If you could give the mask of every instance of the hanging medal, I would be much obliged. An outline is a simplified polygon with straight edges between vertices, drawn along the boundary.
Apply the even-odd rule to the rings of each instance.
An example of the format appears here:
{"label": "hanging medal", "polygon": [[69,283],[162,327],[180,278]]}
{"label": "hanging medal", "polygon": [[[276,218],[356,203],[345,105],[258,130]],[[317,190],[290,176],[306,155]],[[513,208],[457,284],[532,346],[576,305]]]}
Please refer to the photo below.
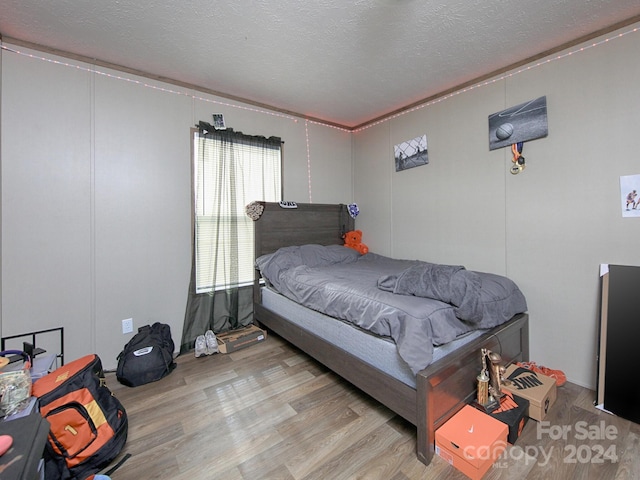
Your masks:
{"label": "hanging medal", "polygon": [[513,154],[512,160],[513,164],[510,169],[510,172],[515,175],[521,172],[525,167],[525,159],[522,155],[523,147],[523,142],[519,142],[511,145],[511,149]]}

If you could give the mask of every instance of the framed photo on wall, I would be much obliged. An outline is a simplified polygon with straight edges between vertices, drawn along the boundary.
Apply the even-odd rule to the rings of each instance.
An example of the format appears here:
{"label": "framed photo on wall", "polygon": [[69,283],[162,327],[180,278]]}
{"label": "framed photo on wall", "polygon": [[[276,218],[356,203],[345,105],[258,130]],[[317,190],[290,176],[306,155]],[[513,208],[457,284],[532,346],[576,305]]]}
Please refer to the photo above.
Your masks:
{"label": "framed photo on wall", "polygon": [[419,137],[409,140],[403,142],[394,146],[394,152],[395,168],[396,172],[423,165],[429,164],[427,144],[427,139],[426,134]]}
{"label": "framed photo on wall", "polygon": [[488,116],[489,126],[489,148],[492,150],[518,143],[548,136],[547,105],[546,96],[538,98],[509,108]]}

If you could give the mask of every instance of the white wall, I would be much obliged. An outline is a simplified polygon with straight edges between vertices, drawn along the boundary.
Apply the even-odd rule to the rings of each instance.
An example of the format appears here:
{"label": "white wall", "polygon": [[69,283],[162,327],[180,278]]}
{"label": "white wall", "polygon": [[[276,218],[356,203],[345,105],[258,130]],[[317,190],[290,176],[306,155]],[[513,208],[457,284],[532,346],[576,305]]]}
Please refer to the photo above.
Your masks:
{"label": "white wall", "polygon": [[[640,32],[634,32],[573,54],[515,74],[354,133],[354,198],[362,210],[357,227],[364,231],[364,240],[372,250],[398,257],[464,265],[471,269],[506,274],[520,285],[528,300],[530,317],[531,359],[552,368],[562,369],[573,382],[589,387],[595,387],[599,313],[599,264],[604,263],[639,265],[640,218],[621,217],[619,176],[640,173],[640,163],[635,152],[640,122],[640,63],[636,52],[640,49]],[[488,151],[488,115],[543,95],[547,96],[549,137],[524,143],[527,167],[520,175],[510,175],[511,155],[510,148]],[[430,165],[395,173],[393,145],[427,134]]]}
{"label": "white wall", "polygon": [[115,368],[117,355],[132,335],[121,334],[121,319],[134,318],[134,328],[157,321],[170,324],[176,345],[180,342],[189,281],[191,250],[191,205],[190,128],[200,120],[211,121],[211,113],[223,113],[228,126],[246,133],[281,137],[284,141],[284,190],[286,199],[300,202],[331,203],[352,201],[351,134],[347,132],[191,91],[42,53],[19,48],[34,57],[1,50],[1,125],[2,277],[0,331],[3,336],[61,326],[65,327],[65,361],[96,352],[106,368]]}

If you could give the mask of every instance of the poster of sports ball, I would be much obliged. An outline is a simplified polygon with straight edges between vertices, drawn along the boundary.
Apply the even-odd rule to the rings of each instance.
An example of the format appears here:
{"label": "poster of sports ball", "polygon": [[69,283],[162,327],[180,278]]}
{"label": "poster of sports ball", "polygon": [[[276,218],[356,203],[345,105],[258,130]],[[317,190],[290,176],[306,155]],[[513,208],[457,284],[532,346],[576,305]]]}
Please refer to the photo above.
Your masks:
{"label": "poster of sports ball", "polygon": [[620,190],[622,213],[623,217],[640,217],[640,175],[629,175],[620,177]]}
{"label": "poster of sports ball", "polygon": [[423,135],[410,140],[408,140],[394,146],[395,168],[397,172],[429,163],[427,144],[427,139],[426,135]]}
{"label": "poster of sports ball", "polygon": [[546,96],[544,96],[515,106],[493,114],[488,116],[489,124],[489,149],[492,150],[518,143],[548,136],[547,111],[547,107]]}

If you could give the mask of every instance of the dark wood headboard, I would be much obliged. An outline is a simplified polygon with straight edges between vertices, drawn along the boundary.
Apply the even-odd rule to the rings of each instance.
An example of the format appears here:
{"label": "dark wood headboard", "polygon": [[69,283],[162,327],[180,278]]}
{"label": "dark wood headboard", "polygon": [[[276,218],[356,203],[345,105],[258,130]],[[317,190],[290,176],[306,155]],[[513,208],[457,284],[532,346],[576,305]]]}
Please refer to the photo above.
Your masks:
{"label": "dark wood headboard", "polygon": [[343,244],[342,235],[346,232],[354,229],[355,221],[348,213],[346,204],[297,204],[297,208],[281,208],[279,203],[263,202],[264,210],[260,218],[254,222],[255,259],[264,254],[271,253],[284,246],[311,244],[329,245],[336,244]]}

